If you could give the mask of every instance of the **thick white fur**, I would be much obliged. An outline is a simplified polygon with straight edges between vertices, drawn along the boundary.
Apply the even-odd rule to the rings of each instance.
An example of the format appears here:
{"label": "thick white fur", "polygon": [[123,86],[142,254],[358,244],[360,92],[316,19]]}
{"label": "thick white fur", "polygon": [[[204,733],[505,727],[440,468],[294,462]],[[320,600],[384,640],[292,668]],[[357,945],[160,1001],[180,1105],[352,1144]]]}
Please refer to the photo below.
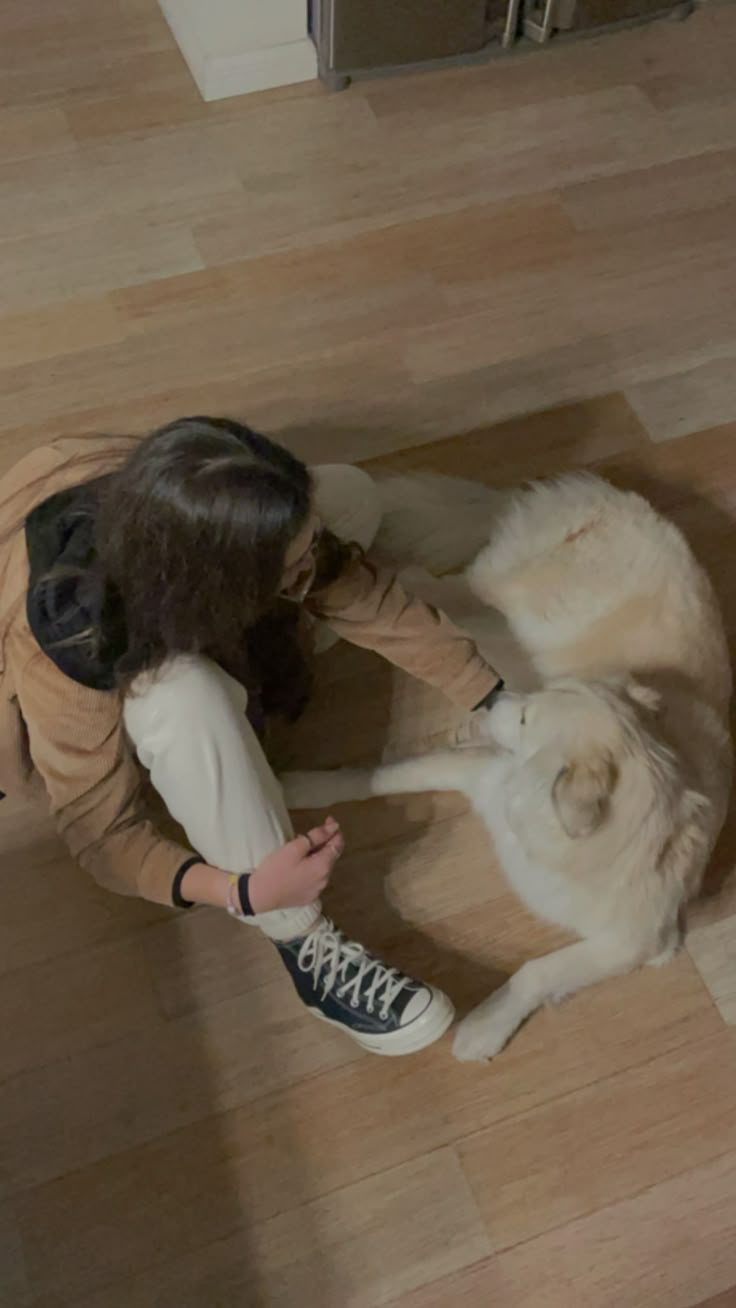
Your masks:
{"label": "thick white fur", "polygon": [[[446,751],[364,772],[305,773],[283,778],[290,806],[315,806],[371,795],[442,789],[464,791],[488,827],[507,878],[521,899],[536,913],[577,933],[579,942],[523,965],[506,984],[465,1018],[456,1034],[454,1053],[463,1061],[494,1056],[536,1007],[645,962],[665,962],[680,944],[681,907],[696,892],[726,812],[731,780],[731,751],[728,722],[731,676],[724,634],[712,589],[680,532],[642,499],[590,476],[569,476],[494,500],[494,520],[486,520],[485,543],[467,571],[467,582],[477,601],[501,611],[541,688],[503,698],[484,720],[480,747]],[[416,563],[456,565],[463,535],[457,520],[463,488],[445,496],[436,488],[432,518],[426,517],[427,479],[422,480],[412,501],[411,479],[401,479],[404,512],[387,515],[380,544],[405,557],[408,534]],[[479,547],[478,493],[464,525],[466,559]],[[441,582],[430,581],[431,598],[442,601]]]}

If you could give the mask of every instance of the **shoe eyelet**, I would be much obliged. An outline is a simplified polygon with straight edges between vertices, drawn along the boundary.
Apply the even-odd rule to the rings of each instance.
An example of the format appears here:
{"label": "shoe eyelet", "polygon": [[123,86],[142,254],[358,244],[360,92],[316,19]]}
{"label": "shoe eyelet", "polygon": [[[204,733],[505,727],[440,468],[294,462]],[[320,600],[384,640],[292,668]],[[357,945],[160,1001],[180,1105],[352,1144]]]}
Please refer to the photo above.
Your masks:
{"label": "shoe eyelet", "polygon": [[351,1009],[355,1010],[359,1008],[359,1002],[356,1000],[352,1000],[351,999],[350,1004]]}

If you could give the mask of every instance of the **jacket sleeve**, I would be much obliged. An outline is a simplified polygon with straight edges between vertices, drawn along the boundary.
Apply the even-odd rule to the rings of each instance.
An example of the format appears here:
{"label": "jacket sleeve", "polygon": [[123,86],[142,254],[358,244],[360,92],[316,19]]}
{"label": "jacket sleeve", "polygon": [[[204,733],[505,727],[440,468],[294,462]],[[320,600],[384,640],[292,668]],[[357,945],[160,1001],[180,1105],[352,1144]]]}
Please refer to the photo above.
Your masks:
{"label": "jacket sleeve", "polygon": [[66,677],[40,649],[29,657],[15,679],[20,710],[27,727],[32,760],[45,785],[60,834],[81,866],[107,889],[171,906],[172,890],[177,871],[191,856],[191,850],[159,835],[146,815],[141,774],[124,732],[120,700],[116,692],[90,690]]}
{"label": "jacket sleeve", "polygon": [[471,709],[477,706],[500,680],[498,673],[485,662],[471,637],[458,628],[440,611],[406,592],[394,573],[370,561],[356,546],[346,567],[330,584],[310,592],[305,602],[310,612],[324,619],[338,635],[356,645],[373,650],[414,676],[438,688],[460,706]]}

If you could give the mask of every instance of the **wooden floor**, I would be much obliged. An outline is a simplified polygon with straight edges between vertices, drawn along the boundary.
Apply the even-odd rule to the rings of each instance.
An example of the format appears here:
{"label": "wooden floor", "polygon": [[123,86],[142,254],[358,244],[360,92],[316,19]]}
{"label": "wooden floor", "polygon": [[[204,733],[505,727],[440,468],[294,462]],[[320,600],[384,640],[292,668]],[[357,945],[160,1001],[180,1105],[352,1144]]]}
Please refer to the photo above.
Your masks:
{"label": "wooden floor", "polygon": [[[481,67],[362,83],[334,98],[311,86],[203,106],[152,0],[5,0],[0,17],[0,286],[0,463],[59,431],[142,429],[185,412],[227,412],[263,426],[310,460],[385,460],[506,482],[567,467],[597,465],[625,484],[642,487],[683,525],[719,585],[729,630],[736,640],[736,5],[708,3],[689,24],[663,23]],[[484,1068],[453,1063],[448,1040],[412,1059],[376,1060],[303,1015],[267,942],[210,911],[178,915],[104,895],[70,865],[44,816],[5,800],[0,819],[0,1302],[10,1308],[622,1308],[733,1308],[736,1292],[736,888],[726,879],[736,855],[736,824],[730,823],[712,870],[711,896],[694,910],[688,948],[672,965],[609,982],[531,1020],[500,1059]],[[504,887],[478,825],[455,795],[346,807],[349,848],[329,906],[346,928],[396,961],[440,982],[464,1009],[558,936],[526,915]],[[412,749],[443,732],[443,704],[354,649],[326,654],[319,698],[287,747],[293,757],[326,763],[376,756],[398,732]]]}

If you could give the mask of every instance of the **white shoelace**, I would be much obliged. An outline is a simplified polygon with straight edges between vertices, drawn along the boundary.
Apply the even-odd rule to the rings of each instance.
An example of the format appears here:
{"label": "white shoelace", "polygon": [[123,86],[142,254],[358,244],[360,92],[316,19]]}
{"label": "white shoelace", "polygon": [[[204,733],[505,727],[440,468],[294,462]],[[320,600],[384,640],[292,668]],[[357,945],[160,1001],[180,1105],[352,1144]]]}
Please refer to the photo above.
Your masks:
{"label": "white shoelace", "polygon": [[[342,981],[335,991],[338,998],[350,997],[351,1008],[359,1008],[361,997],[365,999],[367,1013],[373,1013],[376,1005],[380,1001],[379,1017],[386,1021],[391,1004],[410,979],[393,968],[389,968],[373,957],[359,943],[346,940],[329,920],[307,935],[299,951],[298,964],[301,971],[312,974],[315,991],[321,986],[323,998],[333,991],[338,981]],[[356,969],[353,976],[347,977],[348,967]]]}

